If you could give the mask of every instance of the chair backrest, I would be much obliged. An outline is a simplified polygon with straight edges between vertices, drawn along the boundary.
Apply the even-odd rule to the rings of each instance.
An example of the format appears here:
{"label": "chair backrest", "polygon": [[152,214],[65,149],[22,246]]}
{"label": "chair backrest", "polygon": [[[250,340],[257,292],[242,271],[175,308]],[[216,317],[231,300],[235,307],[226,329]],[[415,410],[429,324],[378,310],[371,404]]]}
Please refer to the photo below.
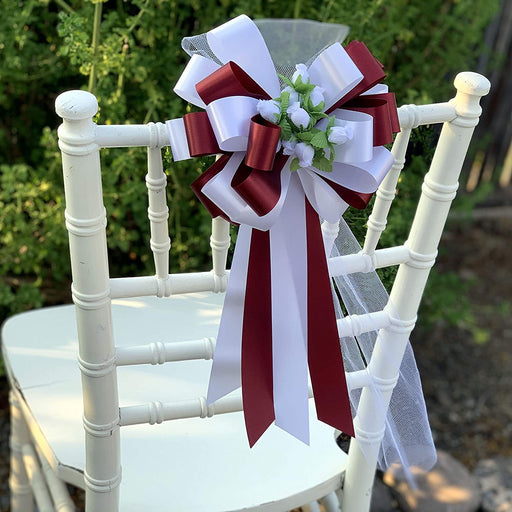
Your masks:
{"label": "chair backrest", "polygon": [[[165,175],[162,164],[161,148],[169,144],[166,127],[161,122],[146,125],[98,126],[91,120],[99,108],[95,96],[83,91],[69,91],[58,97],[56,111],[64,119],[59,131],[59,144],[62,154],[66,201],[66,223],[69,235],[73,281],[72,292],[75,303],[79,336],[79,365],[82,373],[86,451],[85,486],[91,510],[118,510],[118,486],[121,480],[119,428],[124,425],[159,422],[180,417],[207,416],[242,409],[241,396],[230,397],[207,407],[203,396],[184,405],[152,403],[119,408],[116,366],[188,359],[211,359],[213,351],[212,340],[166,344],[149,344],[122,350],[115,347],[112,326],[111,299],[154,295],[160,297],[196,291],[225,292],[229,272],[225,267],[230,240],[228,223],[219,217],[213,220],[211,242],[213,261],[213,271],[185,275],[169,274],[169,252],[171,245],[167,225],[168,213]],[[373,330],[376,322],[381,331],[367,371],[347,376],[349,386],[363,388],[360,404],[355,421],[357,441],[351,445],[345,483],[343,511],[365,510],[368,503],[385,420],[385,411],[377,419],[371,407],[371,392],[366,390],[370,380],[380,383],[382,395],[389,402],[410,332],[414,326],[418,307],[429,271],[434,262],[438,244],[451,202],[457,190],[457,181],[472,133],[480,114],[479,100],[490,88],[485,78],[473,73],[461,73],[455,81],[457,96],[451,102],[432,105],[400,107],[399,114],[402,131],[397,137],[393,149],[395,164],[379,189],[362,253],[336,257],[328,263],[332,275],[341,267],[344,273],[365,272],[390,265],[400,265],[391,296],[392,309],[366,315],[349,315],[339,322],[340,336],[355,335],[364,330],[370,318]],[[146,146],[148,153],[148,171],[146,177],[149,199],[148,212],[156,271],[154,276],[110,279],[105,229],[106,215],[102,196],[100,148]],[[401,246],[376,250],[395,192],[396,184],[404,162],[411,129],[431,123],[445,123],[429,173],[425,177],[422,194],[408,240]],[[336,234],[336,227],[325,225],[324,237]],[[361,442],[368,445],[364,455],[360,448]],[[99,333],[96,327],[99,323],[105,327]]]}

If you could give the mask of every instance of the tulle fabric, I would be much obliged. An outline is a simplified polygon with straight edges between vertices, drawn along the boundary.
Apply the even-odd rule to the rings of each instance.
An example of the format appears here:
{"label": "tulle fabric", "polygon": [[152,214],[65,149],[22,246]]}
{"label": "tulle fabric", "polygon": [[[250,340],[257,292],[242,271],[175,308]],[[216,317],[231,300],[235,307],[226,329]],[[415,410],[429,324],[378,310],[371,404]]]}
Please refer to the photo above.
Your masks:
{"label": "tulle fabric", "polygon": [[[411,345],[407,342],[399,373],[399,377],[386,413],[386,404],[375,383],[371,383],[371,391],[374,395],[374,402],[379,410],[374,411],[377,416],[386,415],[386,426],[378,460],[378,467],[383,470],[394,464],[401,464],[409,477],[408,467],[415,466],[428,471],[436,462],[436,454],[429,423],[418,370]],[[358,315],[391,309],[393,316],[397,316],[389,301],[389,296],[375,270],[365,273],[356,273],[348,275],[341,275],[334,278],[335,287],[347,312]],[[377,329],[356,337],[342,337],[340,341],[346,372],[365,369],[371,358],[379,333]],[[361,248],[346,222],[342,219],[339,226],[339,233],[332,248],[331,257],[361,252]],[[351,391],[350,396],[353,412],[357,410],[361,393],[359,389]],[[342,307],[338,298],[338,294],[334,293],[335,310],[339,319],[343,317]],[[364,453],[364,443],[361,447]]]}

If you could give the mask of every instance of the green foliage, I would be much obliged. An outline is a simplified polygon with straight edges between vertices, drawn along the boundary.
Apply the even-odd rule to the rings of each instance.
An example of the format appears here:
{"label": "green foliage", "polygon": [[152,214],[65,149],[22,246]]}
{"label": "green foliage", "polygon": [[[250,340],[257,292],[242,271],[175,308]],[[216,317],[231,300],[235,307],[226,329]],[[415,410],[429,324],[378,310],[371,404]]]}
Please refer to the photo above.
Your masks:
{"label": "green foliage", "polygon": [[[478,54],[482,32],[496,8],[499,0],[365,1],[341,0],[280,2],[276,0],[111,0],[104,3],[92,0],[3,0],[0,22],[0,150],[2,155],[0,185],[0,316],[41,305],[41,287],[62,287],[69,282],[69,267],[63,217],[64,203],[59,153],[56,142],[57,119],[52,106],[57,94],[71,88],[90,88],[99,99],[100,109],[97,122],[109,124],[160,121],[181,116],[190,109],[171,91],[189,57],[179,48],[183,36],[204,32],[243,12],[252,17],[300,17],[350,25],[350,37],[363,40],[388,69],[388,83],[397,94],[398,102],[442,100],[452,93],[451,80],[457,71],[470,67]],[[153,272],[147,232],[147,198],[144,182],[146,155],[141,149],[103,150],[105,200],[109,218],[109,245],[114,276],[124,273],[139,274]],[[210,218],[188,187],[209,163],[196,159],[171,165],[168,151],[165,155],[171,200],[170,227],[173,242],[172,271],[206,266]],[[424,173],[425,161],[411,154],[400,188],[400,196],[389,220],[391,230],[384,243],[403,235],[420,175]],[[349,223],[360,235],[366,212],[350,213]]]}

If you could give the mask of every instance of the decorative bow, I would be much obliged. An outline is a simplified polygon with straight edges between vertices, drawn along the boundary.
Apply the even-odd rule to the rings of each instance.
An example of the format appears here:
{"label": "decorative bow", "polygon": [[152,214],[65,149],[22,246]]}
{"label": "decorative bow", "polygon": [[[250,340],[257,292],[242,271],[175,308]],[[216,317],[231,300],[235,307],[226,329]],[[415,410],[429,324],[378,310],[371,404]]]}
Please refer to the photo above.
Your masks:
{"label": "decorative bow", "polygon": [[[212,402],[241,386],[247,433],[251,447],[272,422],[305,442],[309,442],[308,407],[308,367],[319,419],[352,436],[354,432],[326,257],[319,218],[338,223],[348,205],[364,208],[393,163],[393,157],[382,145],[389,143],[399,127],[394,95],[379,83],[385,76],[382,67],[363,43],[354,41],[344,48],[337,42],[322,50],[308,67],[300,66],[301,76],[292,82],[282,76],[284,83],[307,86],[290,111],[289,96],[282,94],[278,75],[268,48],[257,26],[243,14],[202,36],[183,40],[192,57],[174,89],[182,98],[205,109],[167,122],[174,161],[212,154],[223,154],[191,187],[213,217],[220,216],[240,226],[217,342],[208,392],[208,403]],[[322,101],[315,103],[318,120],[333,115],[307,127],[292,116],[304,104],[313,105],[309,93],[317,86],[322,93]],[[260,115],[261,102],[283,97],[273,123]],[[311,147],[315,160],[300,157],[293,147],[299,142]],[[343,126],[348,136],[326,138],[334,125]],[[293,132],[287,124],[297,121]]]}

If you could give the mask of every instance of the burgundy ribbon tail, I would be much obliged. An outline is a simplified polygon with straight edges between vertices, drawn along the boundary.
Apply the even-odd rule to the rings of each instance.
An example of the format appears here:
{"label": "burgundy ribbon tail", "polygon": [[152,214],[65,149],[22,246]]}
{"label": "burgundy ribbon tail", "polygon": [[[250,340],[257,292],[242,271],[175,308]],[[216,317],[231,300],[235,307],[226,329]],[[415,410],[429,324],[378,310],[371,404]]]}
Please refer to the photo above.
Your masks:
{"label": "burgundy ribbon tail", "polygon": [[241,367],[242,381],[242,396],[246,428],[249,444],[251,448],[275,419],[273,396],[272,332],[271,283],[270,238],[269,232],[252,229],[243,318]]}
{"label": "burgundy ribbon tail", "polygon": [[308,291],[307,307],[308,321],[308,362],[318,419],[343,432],[348,435],[354,437],[354,430],[351,410],[333,302],[331,286],[320,223],[318,215],[306,198],[307,259],[308,263],[307,281]]}

